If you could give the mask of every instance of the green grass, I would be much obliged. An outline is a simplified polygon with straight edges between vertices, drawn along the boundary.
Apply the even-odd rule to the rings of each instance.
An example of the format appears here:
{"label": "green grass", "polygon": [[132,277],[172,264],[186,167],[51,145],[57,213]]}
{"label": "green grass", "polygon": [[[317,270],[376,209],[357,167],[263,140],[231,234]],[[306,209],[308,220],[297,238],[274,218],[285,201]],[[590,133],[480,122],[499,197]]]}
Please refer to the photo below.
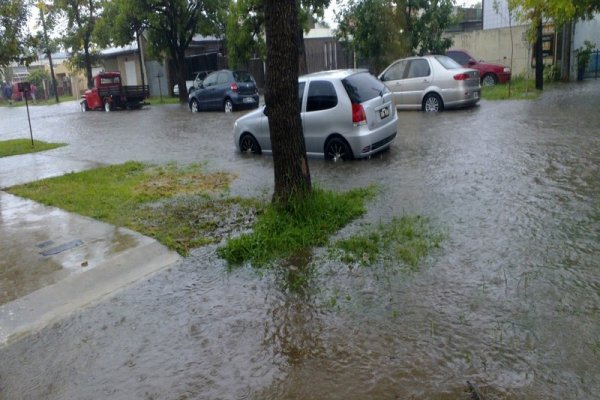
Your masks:
{"label": "green grass", "polygon": [[44,151],[60,147],[67,145],[63,143],[49,143],[41,141],[35,140],[33,142],[33,147],[30,139],[13,139],[15,140],[0,141],[0,158],[10,156]]}
{"label": "green grass", "polygon": [[366,200],[374,196],[374,188],[357,189],[344,193],[337,193],[320,189],[314,189],[309,197],[302,200],[298,199],[291,201],[288,207],[284,209],[271,205],[267,206],[263,213],[259,215],[252,232],[230,239],[225,246],[218,248],[217,253],[231,264],[238,265],[247,262],[256,267],[266,266],[273,261],[303,253],[309,247],[326,245],[330,235],[334,233],[354,219],[364,214]]}
{"label": "green grass", "polygon": [[213,194],[224,193],[234,176],[224,173],[204,173],[198,164],[181,169],[174,165],[154,166],[136,162],[122,164],[105,167],[43,180],[10,188],[11,193],[119,226],[124,226],[154,238],[184,256],[192,248],[220,240],[227,230],[250,224],[257,205],[250,200],[213,198]]}
{"label": "green grass", "polygon": [[434,248],[439,248],[443,235],[432,232],[427,219],[419,216],[404,216],[393,218],[390,222],[373,227],[369,227],[366,232],[338,241],[331,246],[331,253],[338,255],[342,262],[352,265],[356,264],[366,266],[379,262],[396,264],[400,261],[411,269],[416,269],[421,259],[427,255]]}
{"label": "green grass", "polygon": [[490,87],[482,85],[481,94],[482,99],[491,100],[504,100],[509,99],[513,100],[536,99],[543,93],[535,88],[535,81],[519,77],[512,79],[510,84],[500,84]]}
{"label": "green grass", "polygon": [[[30,106],[47,105],[51,105],[56,104],[55,96],[45,100],[37,100],[35,103],[29,99],[28,104]],[[23,107],[26,105],[25,101],[13,101],[11,106],[7,103],[5,99],[1,99],[0,106]],[[59,102],[66,102],[76,100],[72,95],[65,95],[63,96],[59,96]]]}
{"label": "green grass", "polygon": [[166,94],[162,96],[162,100],[160,96],[153,96],[146,100],[151,104],[153,105],[170,104],[180,104],[179,98],[170,96]]}

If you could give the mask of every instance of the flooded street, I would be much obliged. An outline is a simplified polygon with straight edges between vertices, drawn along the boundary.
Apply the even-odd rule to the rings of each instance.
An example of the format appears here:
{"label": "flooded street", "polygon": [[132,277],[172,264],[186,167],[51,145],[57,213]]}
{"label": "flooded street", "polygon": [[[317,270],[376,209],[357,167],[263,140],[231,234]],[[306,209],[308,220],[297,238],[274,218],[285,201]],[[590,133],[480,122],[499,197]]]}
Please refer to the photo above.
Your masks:
{"label": "flooded street", "polygon": [[[310,160],[312,180],[322,188],[340,190],[377,184],[378,196],[368,204],[368,214],[341,231],[337,237],[348,236],[366,223],[377,223],[404,214],[425,216],[445,237],[441,246],[414,270],[381,266],[351,268],[326,256],[326,249],[315,249],[310,262],[316,269],[301,292],[287,291],[286,275],[244,267],[231,271],[216,255],[214,246],[197,249],[179,265],[160,272],[53,325],[0,349],[0,399],[472,399],[467,380],[484,399],[595,399],[600,394],[600,81],[588,81],[579,84],[555,85],[534,101],[482,102],[477,108],[439,113],[401,112],[399,133],[390,150],[369,160],[338,163]],[[31,108],[34,138],[70,145],[33,156],[35,162],[50,164],[53,156],[92,164],[117,163],[132,160],[155,162],[205,162],[208,169],[237,173],[230,194],[268,198],[272,192],[272,157],[237,155],[232,142],[232,128],[237,114],[207,113],[193,114],[178,105],[153,106],[140,111],[80,113],[77,103]],[[0,132],[0,141],[21,136],[28,128],[24,108],[0,108],[0,118],[9,121]],[[4,158],[0,167],[8,168],[9,158]]]}

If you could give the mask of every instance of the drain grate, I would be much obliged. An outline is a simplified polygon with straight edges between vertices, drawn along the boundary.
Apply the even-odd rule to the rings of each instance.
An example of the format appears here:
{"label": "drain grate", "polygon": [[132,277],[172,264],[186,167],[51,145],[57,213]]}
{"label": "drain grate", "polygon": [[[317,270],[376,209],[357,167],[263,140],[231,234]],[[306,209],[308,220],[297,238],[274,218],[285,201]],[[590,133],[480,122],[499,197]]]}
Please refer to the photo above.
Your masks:
{"label": "drain grate", "polygon": [[[67,250],[83,245],[83,241],[78,239],[63,244],[58,246],[52,247],[40,252],[40,254],[44,256],[48,256],[58,254]],[[43,248],[45,246],[38,245],[38,247],[42,247]],[[51,241],[48,242],[52,243]]]}

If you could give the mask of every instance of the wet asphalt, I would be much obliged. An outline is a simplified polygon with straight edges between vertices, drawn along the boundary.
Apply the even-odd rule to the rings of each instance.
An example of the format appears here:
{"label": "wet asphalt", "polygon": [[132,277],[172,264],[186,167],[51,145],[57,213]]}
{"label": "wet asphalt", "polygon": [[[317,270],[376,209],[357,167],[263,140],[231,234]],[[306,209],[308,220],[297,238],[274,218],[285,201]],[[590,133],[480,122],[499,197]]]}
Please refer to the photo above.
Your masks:
{"label": "wet asphalt", "polygon": [[[369,160],[341,163],[310,160],[312,180],[324,188],[341,190],[376,183],[379,192],[364,218],[342,230],[338,236],[349,235],[365,223],[385,221],[402,213],[423,215],[447,235],[441,248],[425,260],[417,271],[392,271],[383,267],[359,270],[327,259],[318,248],[312,256],[319,272],[311,282],[311,290],[301,295],[287,292],[280,276],[242,268],[230,271],[211,246],[195,250],[189,257],[77,311],[0,349],[0,397],[10,399],[64,398],[167,399],[366,399],[472,399],[466,381],[472,382],[487,399],[592,399],[600,390],[600,201],[600,81],[587,81],[550,88],[537,101],[482,101],[478,107],[435,114],[400,112],[399,134],[389,150]],[[237,114],[208,113],[192,114],[180,105],[153,106],[138,111],[81,113],[75,102],[31,109],[35,139],[69,143],[64,147],[26,158],[0,158],[2,177],[0,187],[95,166],[129,161],[203,163],[210,169],[231,171],[237,175],[231,194],[267,198],[272,190],[272,161],[269,156],[248,156],[235,153],[231,130]],[[28,128],[24,108],[0,108],[0,119],[8,122],[0,133],[0,140],[21,137]]]}

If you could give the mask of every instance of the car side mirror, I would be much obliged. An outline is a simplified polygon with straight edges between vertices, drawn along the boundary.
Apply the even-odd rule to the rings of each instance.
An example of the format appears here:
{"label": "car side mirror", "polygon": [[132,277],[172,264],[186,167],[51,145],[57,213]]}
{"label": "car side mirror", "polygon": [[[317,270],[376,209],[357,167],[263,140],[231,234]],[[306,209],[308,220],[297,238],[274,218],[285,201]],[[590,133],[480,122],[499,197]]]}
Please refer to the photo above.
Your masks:
{"label": "car side mirror", "polygon": [[470,66],[472,66],[476,64],[477,62],[473,59],[469,59],[468,64]]}
{"label": "car side mirror", "polygon": [[387,77],[385,75],[381,75],[383,76],[380,76],[379,80],[383,82],[387,81]]}

